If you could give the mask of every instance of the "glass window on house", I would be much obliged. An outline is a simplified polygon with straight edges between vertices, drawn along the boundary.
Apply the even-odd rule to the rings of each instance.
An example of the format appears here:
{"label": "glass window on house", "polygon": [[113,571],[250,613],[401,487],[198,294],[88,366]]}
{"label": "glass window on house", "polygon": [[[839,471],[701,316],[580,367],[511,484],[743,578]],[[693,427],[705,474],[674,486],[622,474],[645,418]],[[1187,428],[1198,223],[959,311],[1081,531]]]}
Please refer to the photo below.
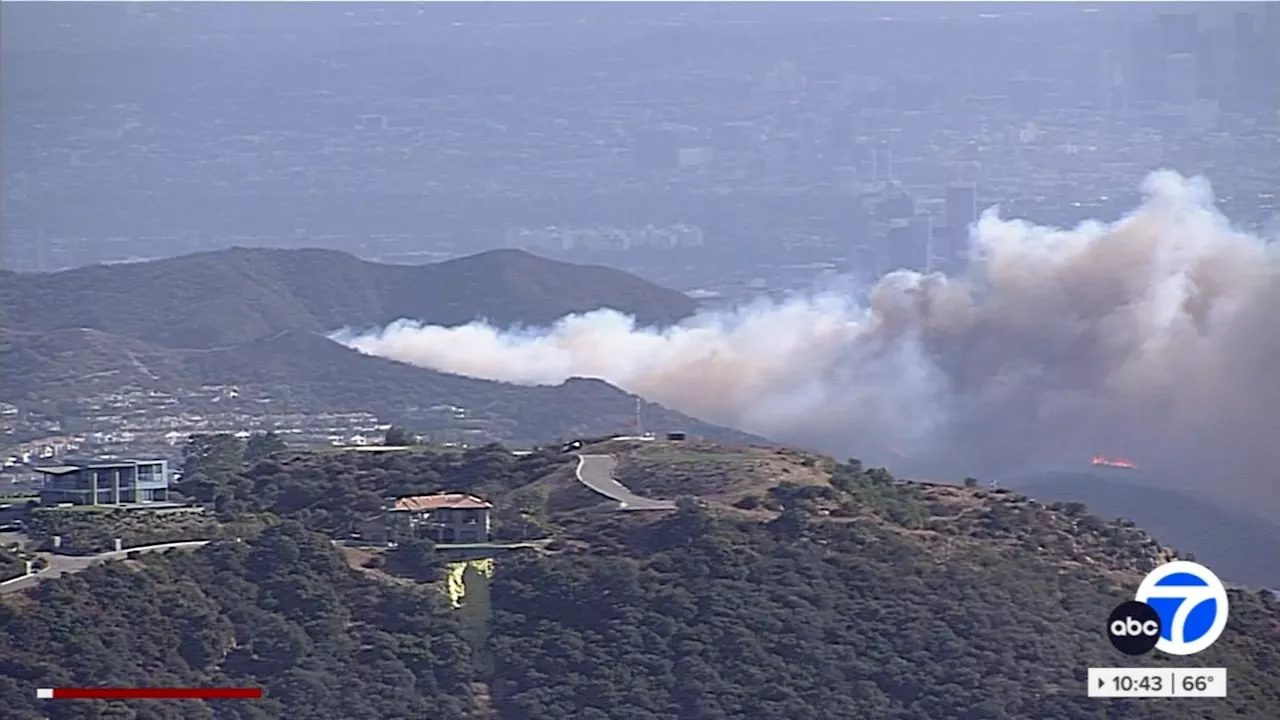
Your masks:
{"label": "glass window on house", "polygon": [[144,464],[137,467],[138,477],[138,482],[157,482],[162,480],[159,464]]}

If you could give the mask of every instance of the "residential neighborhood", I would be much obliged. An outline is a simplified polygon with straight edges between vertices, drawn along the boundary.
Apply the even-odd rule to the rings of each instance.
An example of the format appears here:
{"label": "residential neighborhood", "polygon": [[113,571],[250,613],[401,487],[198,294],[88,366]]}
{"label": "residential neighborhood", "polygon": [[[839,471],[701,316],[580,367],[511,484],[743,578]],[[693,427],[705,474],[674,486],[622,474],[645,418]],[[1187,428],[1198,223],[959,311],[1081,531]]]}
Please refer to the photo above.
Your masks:
{"label": "residential neighborhood", "polygon": [[[33,412],[21,413],[15,405],[7,405],[4,414],[10,436],[32,438],[1,448],[0,488],[31,484],[35,479],[28,465],[38,462],[51,461],[73,454],[116,460],[130,456],[154,456],[172,461],[180,458],[182,446],[192,434],[230,433],[245,440],[254,432],[272,431],[292,445],[303,447],[363,446],[378,443],[392,424],[371,412],[305,412],[298,408],[274,407],[278,402],[263,388],[217,385],[206,385],[192,390],[168,392],[129,385],[117,391],[89,395],[60,404],[68,420],[59,422]],[[487,426],[471,417],[468,409],[446,403],[421,410],[423,431],[430,432],[433,442],[482,442]]]}

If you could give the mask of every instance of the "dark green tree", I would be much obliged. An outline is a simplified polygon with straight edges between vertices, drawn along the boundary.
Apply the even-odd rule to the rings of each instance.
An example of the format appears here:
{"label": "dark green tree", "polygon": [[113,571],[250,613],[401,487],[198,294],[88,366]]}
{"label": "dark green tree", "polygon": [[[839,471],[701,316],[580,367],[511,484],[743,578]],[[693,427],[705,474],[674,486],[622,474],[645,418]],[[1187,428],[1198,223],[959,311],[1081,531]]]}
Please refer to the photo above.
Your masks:
{"label": "dark green tree", "polygon": [[245,444],[234,435],[229,433],[195,434],[190,436],[183,450],[182,472],[186,479],[200,474],[210,478],[239,472],[244,462],[245,456]]}
{"label": "dark green tree", "polygon": [[389,566],[420,581],[428,582],[437,580],[445,563],[441,557],[435,553],[435,544],[427,538],[412,537],[401,542],[395,550],[390,553]]}
{"label": "dark green tree", "polygon": [[202,503],[219,504],[221,514],[233,510],[236,504],[229,501],[233,493],[232,486],[238,473],[242,470],[245,459],[245,447],[243,442],[231,433],[192,435],[183,449],[182,477],[176,488],[181,493]]}
{"label": "dark green tree", "polygon": [[247,463],[251,463],[287,449],[287,444],[273,431],[252,434],[245,446],[244,459]]}
{"label": "dark green tree", "polygon": [[416,436],[405,428],[395,426],[391,426],[386,432],[384,436],[383,444],[387,446],[407,446],[416,444]]}

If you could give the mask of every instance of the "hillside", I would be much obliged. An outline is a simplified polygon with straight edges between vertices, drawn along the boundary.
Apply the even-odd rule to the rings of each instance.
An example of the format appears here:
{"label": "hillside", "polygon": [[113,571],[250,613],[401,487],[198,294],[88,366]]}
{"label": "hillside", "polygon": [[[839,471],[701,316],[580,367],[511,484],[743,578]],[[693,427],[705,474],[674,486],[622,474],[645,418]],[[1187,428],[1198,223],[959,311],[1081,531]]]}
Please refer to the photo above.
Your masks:
{"label": "hillside", "polygon": [[289,250],[236,248],[143,263],[86,267],[48,274],[5,273],[0,288],[0,327],[32,331],[88,328],[169,347],[208,348],[232,346],[288,330],[326,332],[348,326],[370,328],[404,317],[432,324],[458,325],[483,317],[498,325],[549,323],[567,314],[609,307],[636,316],[643,324],[668,324],[692,314],[696,303],[683,295],[614,269],[553,261],[516,250],[496,250],[432,265],[410,266],[373,263],[336,251],[311,249]]}
{"label": "hillside", "polygon": [[[1010,485],[1011,490],[1044,503],[1079,503],[1098,516],[1130,521],[1183,553],[1189,553],[1210,566],[1225,580],[1253,587],[1280,588],[1280,526],[1218,506],[1204,498],[1161,488],[1155,482],[1135,483],[1128,472],[1095,473],[1057,473],[1028,478]],[[751,449],[729,452],[714,443],[689,443],[674,447],[668,444],[613,441],[600,446],[602,452],[618,453],[623,459],[618,470],[621,481],[639,494],[656,499],[674,499],[687,493],[725,504],[738,503],[746,497],[759,494],[759,487],[783,481],[798,484],[820,482],[828,470],[818,456]],[[948,494],[947,486],[920,484],[928,493]]]}
{"label": "hillside", "polygon": [[1135,483],[1127,479],[1124,473],[1110,473],[1106,475],[1078,473],[1060,473],[1027,480],[1016,485],[1017,491],[1045,501],[1084,503],[1093,512],[1106,516],[1127,518],[1157,536],[1174,543],[1183,551],[1190,552],[1213,568],[1222,578],[1257,587],[1280,588],[1280,524],[1269,523],[1254,516],[1220,507],[1202,497]]}
{"label": "hillside", "polygon": [[[40,408],[49,404],[65,407],[131,386],[174,394],[206,384],[239,386],[244,400],[222,402],[222,407],[254,414],[263,412],[258,397],[270,397],[272,411],[307,413],[369,411],[391,422],[427,431],[439,420],[438,407],[464,407],[488,439],[523,443],[616,433],[635,421],[635,397],[601,381],[574,379],[555,387],[526,387],[451,375],[362,354],[313,333],[288,331],[230,348],[207,350],[170,349],[90,330],[63,330],[44,333],[0,332],[0,392],[6,400]],[[695,435],[732,442],[764,442],[762,438],[705,423],[651,403],[643,403],[644,418],[655,428],[681,429]]]}
{"label": "hillside", "polygon": [[[295,526],[270,530],[253,544],[225,542],[194,555],[179,553],[141,563],[118,563],[44,585],[31,592],[38,604],[8,601],[0,609],[0,694],[6,698],[5,718],[135,717],[122,703],[48,703],[35,700],[29,677],[61,687],[108,682],[126,686],[254,685],[264,687],[270,698],[255,703],[217,703],[217,710],[192,701],[148,701],[136,717],[166,719],[205,717],[236,718],[295,717],[372,720],[395,717],[465,718],[472,665],[460,625],[436,594],[410,586],[373,583],[346,567],[328,542]],[[70,632],[66,655],[51,655],[50,632]]]}
{"label": "hillside", "polygon": [[196,379],[186,377],[181,356],[140,340],[87,329],[66,329],[46,331],[16,331],[5,328],[0,330],[0,395],[10,402],[26,400],[36,402],[113,392],[129,385],[152,388],[174,387]]}
{"label": "hillside", "polygon": [[[635,423],[635,398],[601,382],[572,381],[559,387],[521,387],[457,377],[360,354],[326,339],[323,334],[342,327],[375,327],[400,318],[452,325],[483,318],[502,326],[544,324],[570,313],[609,307],[635,315],[642,323],[667,324],[693,313],[696,303],[682,295],[613,269],[551,261],[520,251],[499,250],[425,266],[384,265],[328,250],[236,249],[135,264],[89,267],[49,274],[4,273],[0,281],[0,397],[79,432],[118,430],[120,416],[139,416],[150,429],[167,423],[155,413],[222,414],[231,424],[265,415],[373,412],[381,419],[425,432],[443,428],[451,437],[520,443],[616,432]],[[713,426],[648,403],[644,415],[655,428],[676,429],[728,441],[760,441],[751,435]],[[120,394],[136,391],[174,398],[171,407],[122,403]],[[236,386],[242,400],[219,399],[216,408],[200,395],[204,385]],[[452,407],[465,408],[467,421],[440,417]],[[25,431],[10,438],[39,436]]]}
{"label": "hillside", "polygon": [[[572,482],[572,457],[550,449],[515,458],[500,447],[402,453],[283,454],[245,465],[234,442],[216,441],[189,470],[184,492],[217,502],[224,523],[275,518],[265,529],[198,550],[115,563],[0,599],[0,687],[14,719],[87,717],[74,704],[39,706],[32,687],[104,683],[252,685],[266,688],[262,703],[153,704],[147,717],[377,719],[395,717],[510,720],[667,720],[839,718],[1107,719],[1275,718],[1280,712],[1280,602],[1259,592],[1233,590],[1228,630],[1195,664],[1228,667],[1232,688],[1228,700],[1090,700],[1083,693],[1086,666],[1179,664],[1163,656],[1119,657],[1102,628],[1109,609],[1132,594],[1145,571],[1175,554],[1130,524],[1106,521],[1075,506],[1047,506],[1007,491],[896,482],[887,472],[790,450],[707,444],[608,442],[587,449],[615,453],[630,477],[684,497],[676,511],[619,514],[601,502],[558,511],[550,500]],[[486,595],[464,594],[462,610],[450,611],[442,599],[438,551],[410,539],[394,550],[337,551],[325,539],[343,535],[395,494],[444,490],[479,492],[494,502],[499,538],[551,537],[546,549],[500,554]],[[127,711],[102,703],[94,716]]]}

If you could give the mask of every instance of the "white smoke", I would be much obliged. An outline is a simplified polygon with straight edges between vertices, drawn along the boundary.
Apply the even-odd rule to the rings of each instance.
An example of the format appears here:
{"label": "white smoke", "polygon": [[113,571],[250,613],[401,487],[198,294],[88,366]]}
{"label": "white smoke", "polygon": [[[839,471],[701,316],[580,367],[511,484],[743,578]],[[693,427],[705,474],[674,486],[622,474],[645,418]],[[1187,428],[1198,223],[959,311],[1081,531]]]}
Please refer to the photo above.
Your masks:
{"label": "white smoke", "polygon": [[1280,268],[1273,246],[1232,228],[1216,208],[1207,182],[1161,171],[1146,179],[1146,201],[1131,215],[1113,224],[1094,222],[1069,230],[1040,227],[987,212],[972,231],[969,269],[960,279],[898,271],[879,280],[866,305],[829,291],[701,315],[667,329],[639,328],[628,317],[606,310],[563,318],[551,328],[503,330],[480,323],[448,329],[401,320],[373,333],[342,331],[333,338],[367,353],[453,373],[523,384],[557,384],[573,376],[595,377],[695,417],[837,454],[902,466],[897,454],[911,457],[917,469],[955,479],[966,474],[1000,475],[1050,467],[1080,467],[1093,453],[1124,454],[1183,485],[1250,497],[1280,511],[1274,468],[1280,467]]}

